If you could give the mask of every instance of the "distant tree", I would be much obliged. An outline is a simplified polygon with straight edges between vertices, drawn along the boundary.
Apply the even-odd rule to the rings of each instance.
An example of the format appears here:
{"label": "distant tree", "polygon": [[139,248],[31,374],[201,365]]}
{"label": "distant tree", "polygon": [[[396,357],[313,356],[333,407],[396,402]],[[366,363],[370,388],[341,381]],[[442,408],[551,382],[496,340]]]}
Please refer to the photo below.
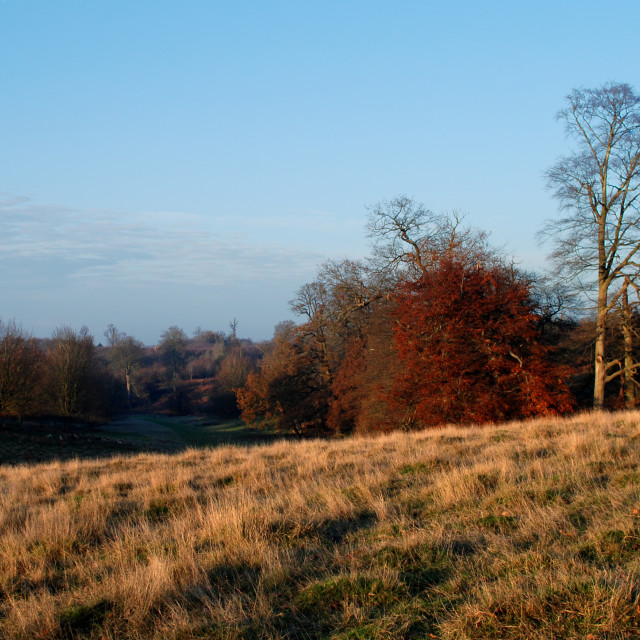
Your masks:
{"label": "distant tree", "polygon": [[248,376],[255,368],[254,360],[248,355],[242,347],[237,346],[230,349],[223,359],[220,365],[220,369],[216,375],[216,379],[222,391],[230,392],[245,385]]}
{"label": "distant tree", "polygon": [[[563,157],[547,171],[547,180],[565,214],[548,222],[541,235],[552,238],[556,248],[552,256],[559,274],[582,291],[595,307],[596,319],[594,341],[594,377],[593,406],[599,410],[605,406],[605,386],[616,377],[624,377],[627,386],[632,385],[633,375],[640,364],[631,357],[632,349],[628,347],[626,359],[609,359],[607,345],[607,330],[617,305],[622,305],[627,318],[630,307],[638,303],[638,285],[640,238],[640,98],[629,85],[611,83],[595,89],[577,89],[567,96],[567,106],[557,114],[575,145],[570,155]],[[635,404],[634,395],[629,389],[627,396],[630,404]],[[635,339],[628,333],[629,342]]]}
{"label": "distant tree", "polygon": [[238,404],[244,421],[248,423],[256,421],[261,424],[269,425],[281,431],[291,431],[299,435],[308,432],[318,432],[324,429],[327,409],[328,391],[326,376],[319,353],[320,346],[310,335],[297,327],[291,331],[282,332],[275,338],[273,350],[262,359],[260,370],[249,374],[245,386],[236,390]]}
{"label": "distant tree", "polygon": [[135,372],[140,368],[144,354],[144,345],[138,340],[120,331],[111,323],[105,332],[105,336],[111,348],[110,353],[111,361],[114,368],[124,376],[127,396],[127,403],[130,410],[131,408],[132,378]]}
{"label": "distant tree", "polygon": [[290,320],[285,321],[281,321],[275,325],[274,330],[273,340],[277,342],[279,340],[285,340],[289,337],[292,336],[296,329],[296,323]]}
{"label": "distant tree", "polygon": [[33,408],[38,392],[42,371],[42,354],[37,342],[34,338],[25,333],[14,321],[4,322],[0,320],[0,418],[4,415],[15,416],[20,420]]}
{"label": "distant tree", "polygon": [[47,364],[50,393],[54,410],[56,414],[66,418],[83,416],[92,418],[105,411],[105,394],[100,365],[98,361],[93,338],[85,326],[78,333],[66,325],[55,330],[53,334],[51,347],[48,353]]}
{"label": "distant tree", "polygon": [[225,339],[224,333],[219,331],[215,332],[210,330],[203,330],[199,326],[194,332],[194,339],[199,342],[207,344],[211,344],[224,343]]}
{"label": "distant tree", "polygon": [[239,323],[237,319],[234,317],[232,321],[229,322],[229,327],[231,331],[230,337],[233,342],[237,339],[237,328]]}
{"label": "distant tree", "polygon": [[172,389],[175,394],[177,391],[177,383],[183,372],[186,364],[186,349],[188,340],[187,336],[183,330],[174,325],[162,333],[159,348],[162,355],[162,359],[166,367]]}
{"label": "distant tree", "polygon": [[636,372],[638,360],[637,356],[640,331],[638,320],[638,308],[637,299],[632,302],[629,293],[632,282],[628,276],[624,279],[618,304],[619,315],[624,347],[624,353],[618,368],[622,373],[622,388],[627,408],[635,408],[638,401],[638,383],[636,379]]}
{"label": "distant tree", "polygon": [[404,428],[431,426],[448,422],[459,423],[495,421],[566,412],[572,408],[572,400],[566,386],[567,371],[549,361],[547,348],[540,341],[540,317],[537,313],[530,280],[488,253],[481,259],[456,252],[445,254],[417,279],[401,285],[395,297],[396,306],[393,312],[396,350],[401,366],[389,397],[390,407],[404,411]]}
{"label": "distant tree", "polygon": [[330,383],[332,374],[332,367],[329,341],[331,334],[331,321],[327,302],[328,294],[326,285],[321,280],[305,284],[299,288],[294,299],[290,301],[290,305],[295,313],[306,316],[307,320],[303,326],[304,330],[316,346],[316,351],[318,358],[317,366],[321,369],[326,380]]}

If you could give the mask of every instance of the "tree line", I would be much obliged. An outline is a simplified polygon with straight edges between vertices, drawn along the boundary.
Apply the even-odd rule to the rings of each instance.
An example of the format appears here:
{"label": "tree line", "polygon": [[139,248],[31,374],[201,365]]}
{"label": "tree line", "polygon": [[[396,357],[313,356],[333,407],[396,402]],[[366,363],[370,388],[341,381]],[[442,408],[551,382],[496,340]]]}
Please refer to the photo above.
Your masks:
{"label": "tree line", "polygon": [[236,338],[237,320],[230,322],[231,335],[200,330],[190,339],[179,327],[169,327],[157,347],[149,348],[110,325],[105,333],[106,346],[97,346],[86,330],[58,329],[50,340],[34,340],[12,322],[0,324],[0,416],[51,415],[95,420],[113,413],[131,410],[241,414],[245,421],[295,433],[334,434],[429,427],[437,424],[495,421],[564,413],[583,407],[636,407],[638,403],[640,261],[640,99],[628,85],[611,83],[598,88],[573,90],[558,117],[566,129],[572,148],[546,172],[547,184],[559,201],[561,214],[548,222],[539,235],[553,245],[551,277],[526,272],[489,244],[486,233],[468,226],[460,213],[439,214],[403,195],[369,208],[368,232],[373,252],[366,260],[330,261],[321,266],[314,281],[301,286],[290,305],[302,321],[277,324],[272,340],[257,344]]}
{"label": "tree line", "polygon": [[198,329],[191,338],[177,326],[169,327],[162,335],[159,344],[149,347],[110,324],[104,334],[105,344],[97,343],[86,327],[77,331],[67,326],[56,329],[50,339],[35,339],[13,321],[0,322],[0,420],[49,419],[69,421],[98,422],[107,420],[114,415],[131,412],[184,414],[189,413],[210,413],[222,416],[238,415],[234,389],[243,385],[249,372],[253,370],[261,356],[260,347],[249,340],[238,339],[233,331],[229,336],[221,332]]}
{"label": "tree line", "polygon": [[640,99],[627,84],[610,83],[598,88],[573,90],[557,117],[564,125],[573,147],[546,172],[547,183],[560,203],[561,215],[548,222],[540,235],[553,243],[551,279],[525,273],[489,246],[485,233],[469,229],[459,215],[439,215],[403,196],[378,205],[371,209],[368,230],[374,244],[372,257],[362,262],[328,263],[321,268],[317,280],[299,289],[291,307],[306,319],[300,326],[281,328],[275,335],[273,348],[237,395],[243,417],[299,432],[307,430],[340,433],[512,419],[567,412],[579,407],[638,406],[640,260]]}

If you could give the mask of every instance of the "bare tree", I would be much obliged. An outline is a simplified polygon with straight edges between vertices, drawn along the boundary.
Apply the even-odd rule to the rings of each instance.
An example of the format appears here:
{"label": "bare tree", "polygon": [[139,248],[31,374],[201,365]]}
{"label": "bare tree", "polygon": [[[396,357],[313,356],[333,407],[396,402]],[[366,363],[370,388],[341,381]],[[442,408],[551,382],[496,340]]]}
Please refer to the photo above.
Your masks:
{"label": "bare tree", "polygon": [[186,362],[186,356],[187,336],[183,330],[174,325],[162,333],[159,348],[168,371],[174,393],[177,391],[177,381],[183,372]]}
{"label": "bare tree", "polygon": [[313,338],[318,344],[318,352],[321,357],[321,369],[324,373],[328,382],[332,382],[333,370],[339,359],[349,337],[354,334],[359,335],[369,308],[387,293],[388,289],[377,272],[364,263],[358,261],[345,260],[327,262],[320,267],[317,279],[299,288],[294,299],[290,301],[291,310],[307,319],[300,330]]}
{"label": "bare tree", "polygon": [[233,340],[237,339],[237,328],[239,323],[237,319],[234,317],[232,321],[229,322],[229,327],[231,330],[231,337]]}
{"label": "bare tree", "polygon": [[114,367],[124,376],[126,386],[128,406],[131,410],[132,379],[135,372],[140,367],[144,353],[144,346],[141,342],[123,332],[119,331],[113,324],[109,324],[107,329],[104,334],[108,341],[111,348],[111,360]]}
{"label": "bare tree", "polygon": [[560,203],[564,215],[547,223],[541,235],[553,238],[556,247],[552,255],[561,276],[585,294],[596,310],[595,348],[595,376],[593,402],[595,408],[604,408],[606,384],[618,376],[629,375],[638,365],[608,359],[606,338],[609,316],[618,304],[627,309],[635,302],[628,298],[628,292],[638,292],[633,286],[638,277],[640,237],[640,97],[626,84],[610,83],[595,89],[577,89],[567,96],[567,106],[556,115],[575,144],[571,153],[561,159],[545,173],[549,186]]}
{"label": "bare tree", "polygon": [[245,385],[248,375],[256,368],[253,359],[245,352],[241,346],[236,346],[229,350],[220,364],[220,369],[215,377],[221,390],[225,392],[230,392]]}
{"label": "bare tree", "polygon": [[99,402],[98,363],[93,338],[84,325],[78,333],[66,325],[53,331],[52,346],[48,356],[49,385],[54,408],[58,415],[68,418],[91,414]]}
{"label": "bare tree", "polygon": [[399,196],[391,200],[381,202],[370,209],[367,227],[369,237],[373,239],[374,263],[378,265],[379,270],[389,273],[399,272],[402,277],[407,270],[410,276],[418,276],[426,274],[435,257],[442,255],[444,252],[457,250],[464,246],[467,253],[471,252],[474,244],[483,248],[486,238],[484,234],[462,226],[464,215],[458,212],[437,214],[406,196]]}
{"label": "bare tree", "polygon": [[32,408],[37,393],[36,389],[41,377],[41,365],[42,355],[36,340],[24,332],[14,321],[4,322],[0,321],[0,421],[2,415],[7,414],[14,416],[21,420],[27,411]]}

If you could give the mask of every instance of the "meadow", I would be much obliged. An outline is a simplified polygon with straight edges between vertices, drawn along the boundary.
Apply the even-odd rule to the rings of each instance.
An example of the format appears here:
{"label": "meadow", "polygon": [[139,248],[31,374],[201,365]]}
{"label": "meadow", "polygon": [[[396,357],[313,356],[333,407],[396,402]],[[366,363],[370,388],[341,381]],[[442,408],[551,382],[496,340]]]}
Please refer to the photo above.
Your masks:
{"label": "meadow", "polygon": [[481,427],[446,427],[420,432],[335,440],[281,441],[257,446],[223,445],[212,448],[189,448],[172,453],[133,453],[102,458],[0,466],[0,637],[8,639],[155,639],[159,640],[293,638],[363,639],[368,638],[520,639],[553,638],[612,639],[640,638],[640,412],[590,414]]}
{"label": "meadow", "polygon": [[8,421],[0,425],[0,464],[39,463],[57,460],[92,459],[141,453],[177,453],[191,447],[211,447],[229,443],[247,445],[261,444],[281,440],[283,436],[272,431],[250,428],[238,419],[218,419],[211,417],[201,416],[131,415],[119,418],[103,424],[89,425],[83,422],[41,421],[27,421],[21,424],[16,421]]}

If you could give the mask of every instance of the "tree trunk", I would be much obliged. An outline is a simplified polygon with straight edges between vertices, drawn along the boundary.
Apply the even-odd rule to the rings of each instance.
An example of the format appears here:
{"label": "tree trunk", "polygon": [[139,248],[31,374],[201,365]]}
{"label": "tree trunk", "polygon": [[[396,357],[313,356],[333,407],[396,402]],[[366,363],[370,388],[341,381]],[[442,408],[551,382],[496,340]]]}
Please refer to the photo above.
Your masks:
{"label": "tree trunk", "polygon": [[130,412],[131,410],[131,377],[129,372],[128,371],[125,373],[127,397],[128,409]]}
{"label": "tree trunk", "polygon": [[624,361],[624,390],[626,409],[634,409],[636,405],[636,396],[635,385],[633,380],[634,370],[634,362],[632,354],[633,344],[632,332],[629,326],[625,324],[623,327],[624,337],[624,348],[625,352]]}
{"label": "tree trunk", "polygon": [[622,296],[622,306],[623,310],[622,317],[622,327],[624,342],[624,390],[626,409],[634,409],[636,405],[636,393],[635,384],[633,379],[634,373],[634,365],[633,350],[634,344],[632,326],[632,316],[628,298],[628,279],[625,283]]}
{"label": "tree trunk", "polygon": [[606,352],[607,296],[607,286],[601,282],[599,290],[596,326],[595,354],[594,373],[594,399],[593,404],[595,409],[602,410],[605,404]]}

